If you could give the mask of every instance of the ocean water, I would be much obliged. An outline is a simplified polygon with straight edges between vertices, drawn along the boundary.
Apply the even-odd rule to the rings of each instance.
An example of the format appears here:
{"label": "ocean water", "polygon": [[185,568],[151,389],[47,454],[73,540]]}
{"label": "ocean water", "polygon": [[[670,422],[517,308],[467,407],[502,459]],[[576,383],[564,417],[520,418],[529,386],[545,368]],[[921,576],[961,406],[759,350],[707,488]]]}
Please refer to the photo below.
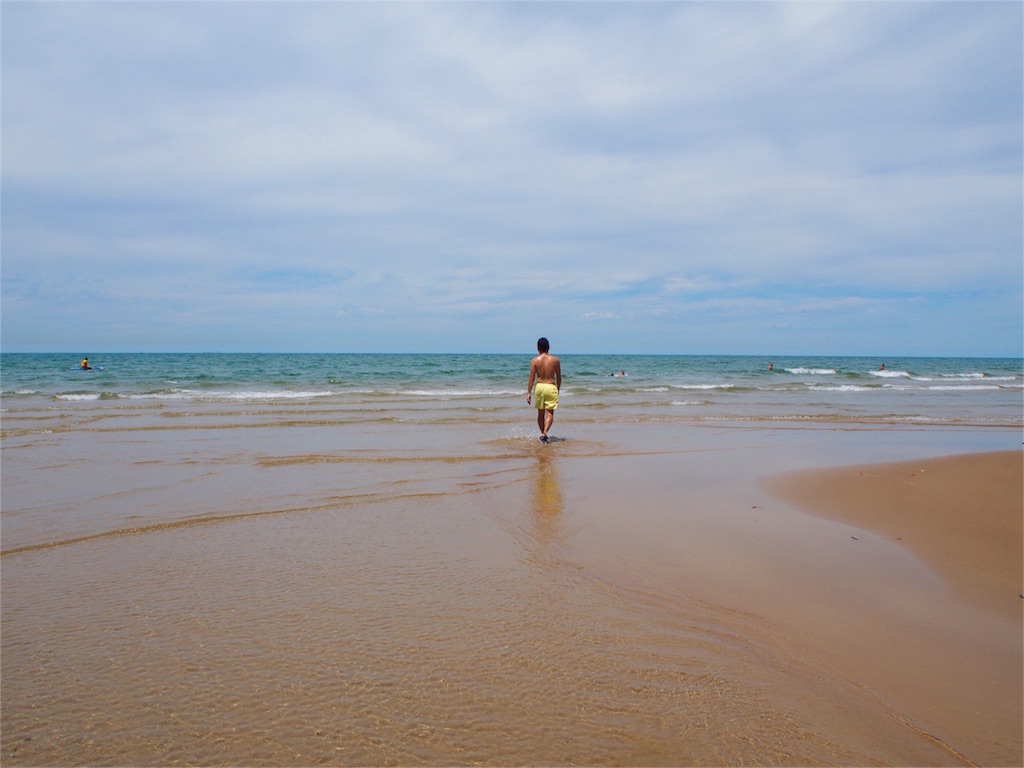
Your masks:
{"label": "ocean water", "polygon": [[[953,599],[923,566],[898,546],[852,531],[784,508],[757,490],[758,477],[792,468],[1020,448],[1024,378],[1021,360],[920,358],[870,359],[562,355],[563,386],[550,445],[538,443],[535,413],[525,400],[530,355],[94,354],[87,372],[71,354],[5,354],[0,357],[0,553],[2,557],[0,755],[4,765],[457,765],[1008,764],[1021,754],[1019,706],[979,713],[942,696],[943,719],[901,708],[897,690],[877,694],[836,666],[833,648],[814,648],[776,612],[775,576],[801,586],[802,601],[830,606],[836,592],[814,586],[857,582],[857,592],[886,594],[885,578],[894,573],[930,604]],[[883,644],[936,641],[943,630],[911,619],[886,626]]]}
{"label": "ocean water", "polygon": [[[853,357],[790,358],[675,356],[563,355],[563,402],[580,419],[679,421],[754,420],[1021,426],[1024,419],[1024,365],[1020,359],[954,358],[906,358],[883,361]],[[96,370],[78,371],[78,357],[58,354],[4,354],[0,360],[0,401],[6,415],[41,407],[55,410],[136,408],[173,409],[202,404],[332,406],[399,413],[428,409],[436,415],[487,411],[492,419],[520,420],[530,356],[471,354],[110,354],[91,358]]]}

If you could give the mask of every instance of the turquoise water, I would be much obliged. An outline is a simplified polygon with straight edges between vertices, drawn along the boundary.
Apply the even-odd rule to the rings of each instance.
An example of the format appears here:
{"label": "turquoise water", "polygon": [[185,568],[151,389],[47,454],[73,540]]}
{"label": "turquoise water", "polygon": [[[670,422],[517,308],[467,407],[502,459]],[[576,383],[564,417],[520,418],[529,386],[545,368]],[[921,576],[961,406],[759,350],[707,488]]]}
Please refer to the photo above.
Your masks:
{"label": "turquoise water", "polygon": [[[578,418],[705,421],[710,420],[802,420],[1019,426],[1024,422],[1024,365],[1020,359],[962,358],[897,358],[883,361],[856,357],[794,357],[563,355],[562,406],[575,408]],[[521,416],[530,356],[474,354],[115,354],[92,356],[93,371],[78,371],[79,356],[67,354],[5,354],[0,357],[0,401],[5,410],[36,407],[73,408],[78,404],[173,406],[206,403],[281,403],[456,410],[466,408],[500,413],[508,407]]]}

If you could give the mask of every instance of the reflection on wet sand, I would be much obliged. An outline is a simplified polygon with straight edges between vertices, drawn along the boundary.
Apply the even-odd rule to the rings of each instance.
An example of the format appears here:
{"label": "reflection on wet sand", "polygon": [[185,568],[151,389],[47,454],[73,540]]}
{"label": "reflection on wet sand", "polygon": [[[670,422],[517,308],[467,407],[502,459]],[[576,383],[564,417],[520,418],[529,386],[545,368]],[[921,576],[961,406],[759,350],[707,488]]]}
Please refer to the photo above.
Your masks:
{"label": "reflection on wet sand", "polygon": [[564,501],[558,473],[557,461],[548,450],[540,452],[537,457],[533,495],[533,515],[538,531],[547,537],[555,537],[563,527],[561,520]]}
{"label": "reflection on wet sand", "polygon": [[524,561],[539,569],[546,578],[555,576],[565,565],[565,549],[566,539],[564,514],[565,500],[559,476],[559,459],[551,453],[547,446],[542,446],[536,455],[533,463],[525,465],[525,471],[530,474],[523,499],[524,505],[521,523],[516,524],[514,529],[523,549]]}

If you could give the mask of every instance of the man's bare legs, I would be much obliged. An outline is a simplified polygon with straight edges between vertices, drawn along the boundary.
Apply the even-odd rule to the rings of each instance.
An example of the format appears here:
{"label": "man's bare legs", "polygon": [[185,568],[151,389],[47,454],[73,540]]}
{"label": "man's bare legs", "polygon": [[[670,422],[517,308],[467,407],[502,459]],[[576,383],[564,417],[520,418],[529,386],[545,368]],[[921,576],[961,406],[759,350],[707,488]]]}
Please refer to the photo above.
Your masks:
{"label": "man's bare legs", "polygon": [[541,440],[546,443],[548,439],[548,433],[553,423],[554,414],[554,410],[538,409],[537,416],[538,426],[541,432]]}
{"label": "man's bare legs", "polygon": [[[545,387],[543,396],[538,395],[536,405],[538,412],[537,420],[542,442],[548,442],[548,433],[552,425],[562,381],[560,362],[558,358],[550,354],[550,346],[548,340],[542,337],[537,342],[538,355],[531,361],[530,372],[527,387],[527,403],[530,403],[535,390],[543,384]],[[551,392],[552,387],[555,391]]]}

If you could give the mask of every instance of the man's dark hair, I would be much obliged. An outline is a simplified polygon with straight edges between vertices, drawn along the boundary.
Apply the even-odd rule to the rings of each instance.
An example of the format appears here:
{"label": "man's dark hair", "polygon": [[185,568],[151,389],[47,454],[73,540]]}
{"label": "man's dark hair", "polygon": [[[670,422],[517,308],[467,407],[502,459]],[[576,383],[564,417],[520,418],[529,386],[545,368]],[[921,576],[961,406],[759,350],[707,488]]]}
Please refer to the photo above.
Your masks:
{"label": "man's dark hair", "polygon": [[539,352],[545,353],[549,351],[550,347],[548,340],[544,337],[541,337],[537,343],[537,348]]}

